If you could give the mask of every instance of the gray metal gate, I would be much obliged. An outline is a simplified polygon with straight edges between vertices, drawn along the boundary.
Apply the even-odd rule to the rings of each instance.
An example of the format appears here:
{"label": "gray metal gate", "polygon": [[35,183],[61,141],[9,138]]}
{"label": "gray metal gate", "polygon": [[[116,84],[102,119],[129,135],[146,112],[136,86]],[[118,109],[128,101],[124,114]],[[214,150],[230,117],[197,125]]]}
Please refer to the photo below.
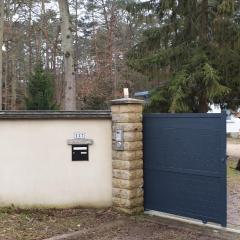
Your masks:
{"label": "gray metal gate", "polygon": [[199,219],[205,222],[214,222],[226,226],[226,215],[227,211],[226,196],[226,119],[225,114],[144,114],[144,176],[145,210],[153,210]]}

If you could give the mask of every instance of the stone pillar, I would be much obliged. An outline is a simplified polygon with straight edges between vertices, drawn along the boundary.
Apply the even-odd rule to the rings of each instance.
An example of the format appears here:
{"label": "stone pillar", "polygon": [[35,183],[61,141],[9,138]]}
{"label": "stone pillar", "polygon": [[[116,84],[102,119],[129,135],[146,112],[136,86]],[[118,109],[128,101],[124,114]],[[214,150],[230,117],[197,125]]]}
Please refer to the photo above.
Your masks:
{"label": "stone pillar", "polygon": [[129,214],[138,213],[142,212],[144,208],[143,207],[143,154],[142,131],[142,121],[143,101],[129,98],[120,99],[114,100],[113,99],[111,108],[112,112],[113,145],[113,154],[112,152],[113,160],[113,207],[116,209]]}

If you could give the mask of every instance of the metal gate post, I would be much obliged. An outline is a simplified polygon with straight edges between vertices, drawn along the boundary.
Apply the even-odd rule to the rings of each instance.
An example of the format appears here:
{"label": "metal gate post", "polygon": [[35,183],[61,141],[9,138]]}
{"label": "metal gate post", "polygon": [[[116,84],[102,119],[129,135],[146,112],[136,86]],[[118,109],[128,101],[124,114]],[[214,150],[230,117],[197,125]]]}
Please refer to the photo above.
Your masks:
{"label": "metal gate post", "polygon": [[129,98],[124,98],[111,101],[113,141],[112,139],[113,150],[112,154],[113,172],[113,207],[123,212],[130,214],[142,212],[144,208],[143,205],[143,153],[142,132],[142,119],[143,101]]}

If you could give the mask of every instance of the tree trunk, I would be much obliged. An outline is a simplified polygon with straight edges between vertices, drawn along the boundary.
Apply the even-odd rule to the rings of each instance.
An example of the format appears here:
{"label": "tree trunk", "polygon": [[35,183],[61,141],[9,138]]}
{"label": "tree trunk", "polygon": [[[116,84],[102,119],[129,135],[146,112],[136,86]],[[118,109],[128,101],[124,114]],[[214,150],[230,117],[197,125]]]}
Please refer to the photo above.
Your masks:
{"label": "tree trunk", "polygon": [[6,50],[6,60],[7,58],[6,64],[5,83],[6,89],[5,94],[6,92],[6,104],[5,102],[6,109],[15,110],[16,110],[16,100],[17,76],[16,67],[17,59],[16,61],[18,51],[16,41],[17,43],[16,37],[18,33],[16,32],[16,28],[13,27],[13,23],[14,23],[13,19],[14,15],[16,12],[16,5],[12,6],[13,3],[9,0],[5,0],[5,7],[6,11],[5,18],[7,19],[8,25],[7,37]]}
{"label": "tree trunk", "polygon": [[28,39],[29,55],[29,60],[28,58],[29,64],[28,62],[29,66],[29,75],[33,74],[32,73],[32,68],[33,58],[33,54],[32,37],[32,0],[30,0],[28,8],[29,9],[28,22]]}
{"label": "tree trunk", "polygon": [[4,84],[4,89],[3,106],[4,110],[8,110],[8,90],[9,92],[8,85],[8,79],[10,78],[9,74],[10,76],[10,69],[9,71],[10,65],[9,54],[10,52],[9,47],[9,43],[10,42],[6,41],[5,46],[4,63],[5,63],[4,66],[4,74],[5,72],[3,80]]}
{"label": "tree trunk", "polygon": [[108,65],[109,77],[112,84],[112,94],[115,98],[116,96],[116,92],[117,84],[116,79],[117,78],[113,77],[113,52],[114,38],[114,34],[116,22],[116,15],[115,17],[116,11],[115,13],[116,9],[114,3],[113,4],[110,10],[110,14],[111,14],[109,23],[108,32],[108,36],[107,55],[108,53],[107,59]]}
{"label": "tree trunk", "polygon": [[116,25],[116,5],[114,1],[111,5],[107,7],[106,2],[107,1],[102,0],[101,3],[102,3],[103,11],[103,16],[105,20],[105,23],[107,31],[107,35],[106,50],[105,55],[106,55],[105,59],[106,65],[104,70],[105,74],[104,74],[106,79],[108,79],[109,91],[110,89],[109,94],[113,95],[109,97],[113,98],[111,97],[115,96],[116,98],[116,94],[117,82],[116,75],[113,76],[113,55],[117,56],[114,53],[114,36]]}
{"label": "tree trunk", "polygon": [[80,60],[79,51],[79,46],[78,31],[78,9],[79,7],[78,0],[75,0],[75,69],[77,75],[78,73],[79,65],[78,63],[79,58]]}
{"label": "tree trunk", "polygon": [[206,95],[204,93],[201,97],[200,95],[199,105],[198,112],[200,113],[204,113],[208,112],[209,109],[208,104],[208,100]]}
{"label": "tree trunk", "polygon": [[201,9],[202,13],[201,22],[201,37],[202,41],[206,42],[208,39],[208,0],[202,0],[202,4]]}
{"label": "tree trunk", "polygon": [[17,85],[16,66],[16,56],[14,52],[12,55],[11,63],[12,61],[12,73],[11,90],[11,110],[16,110],[16,91]]}
{"label": "tree trunk", "polygon": [[3,44],[3,36],[4,28],[3,30],[4,24],[4,1],[2,0],[0,0],[0,110],[2,110],[2,94],[3,72],[2,70],[3,60],[2,48]]}
{"label": "tree trunk", "polygon": [[45,4],[46,4],[45,0],[42,0],[41,2],[42,10],[41,8],[42,19],[41,23],[42,33],[42,37],[41,39],[43,43],[43,39],[45,40],[46,48],[45,52],[46,54],[45,61],[45,65],[46,69],[49,69],[50,67],[50,52],[49,54],[50,46],[49,40],[48,27],[48,22],[46,14],[46,9]]}
{"label": "tree trunk", "polygon": [[69,7],[68,2],[67,0],[58,0],[61,22],[61,33],[62,43],[61,47],[64,54],[64,67],[65,75],[64,74],[65,81],[65,93],[64,110],[76,110],[76,88],[75,75],[74,62],[73,51],[74,53],[73,46],[73,37],[71,24],[70,19]]}

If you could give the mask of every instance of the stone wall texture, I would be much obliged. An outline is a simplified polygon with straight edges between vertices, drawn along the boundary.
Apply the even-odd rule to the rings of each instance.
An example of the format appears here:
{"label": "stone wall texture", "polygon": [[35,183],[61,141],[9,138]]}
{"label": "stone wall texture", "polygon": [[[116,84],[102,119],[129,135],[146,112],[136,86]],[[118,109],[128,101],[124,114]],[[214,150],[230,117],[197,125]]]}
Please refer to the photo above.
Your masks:
{"label": "stone wall texture", "polygon": [[[113,151],[112,155],[113,159],[112,166],[113,164],[113,188],[112,192],[113,196],[113,207],[121,211],[130,214],[138,213],[143,211],[143,160],[142,127],[142,112],[143,110],[142,101],[135,101],[121,99],[119,102],[114,102],[111,108],[112,112],[113,144]],[[115,133],[117,129],[123,129],[123,150],[116,150]]]}

